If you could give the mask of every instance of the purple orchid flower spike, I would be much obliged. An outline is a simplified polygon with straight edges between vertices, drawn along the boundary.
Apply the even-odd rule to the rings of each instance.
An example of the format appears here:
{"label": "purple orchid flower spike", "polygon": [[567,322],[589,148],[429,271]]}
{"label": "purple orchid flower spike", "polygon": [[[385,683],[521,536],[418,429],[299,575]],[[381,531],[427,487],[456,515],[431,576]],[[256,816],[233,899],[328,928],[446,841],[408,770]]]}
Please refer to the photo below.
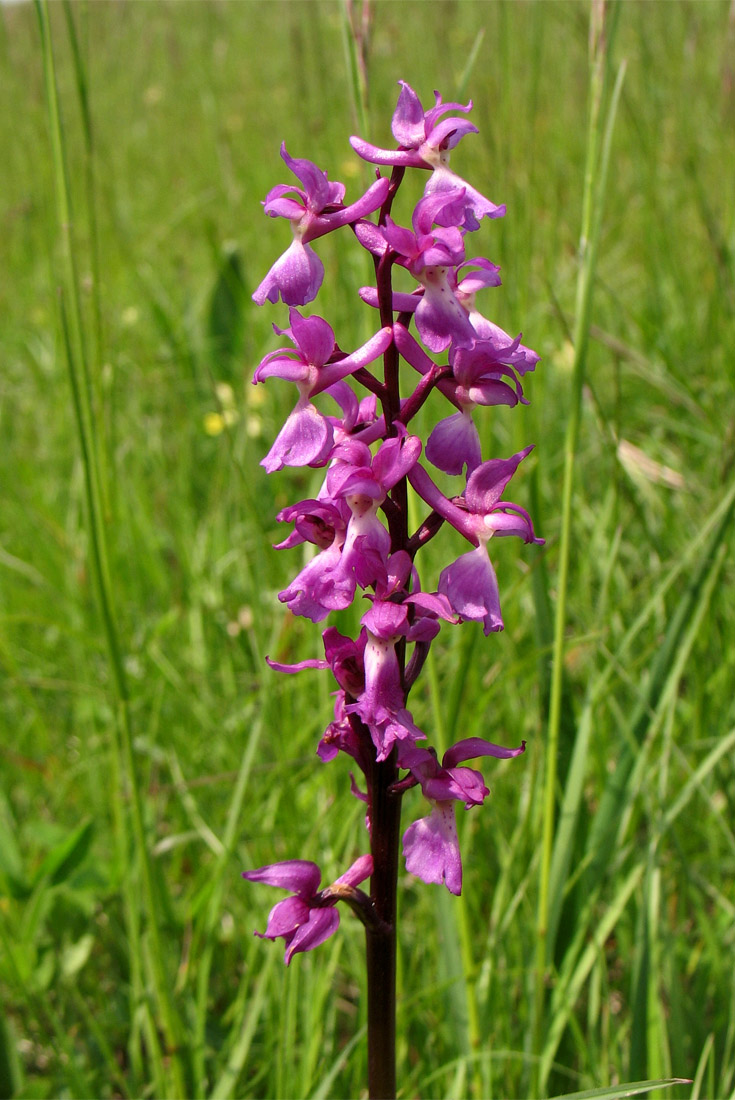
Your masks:
{"label": "purple orchid flower spike", "polygon": [[294,954],[314,949],[332,935],[339,925],[339,914],[335,906],[339,900],[349,898],[350,892],[373,873],[373,860],[369,854],[357,859],[346,872],[329,887],[319,893],[321,871],[315,863],[304,860],[291,860],[265,866],[256,870],[244,872],[242,877],[252,882],[258,882],[293,891],[291,896],[276,904],[270,912],[265,933],[255,932],[258,937],[272,939],[283,938],[286,945],[285,962],[288,966]]}
{"label": "purple orchid flower spike", "polygon": [[[294,635],[283,632],[284,662],[265,658],[272,669],[290,675],[309,668],[332,673],[334,708],[316,749],[321,761],[349,758],[350,792],[363,803],[372,856],[361,856],[340,879],[321,890],[318,865],[299,859],[246,872],[244,878],[286,889],[290,894],[272,908],[263,937],[286,941],[285,961],[322,943],[338,927],[337,901],[346,901],[366,927],[369,1096],[396,1096],[395,1052],[396,886],[401,832],[407,870],[426,882],[445,884],[453,895],[462,890],[462,866],[456,826],[456,804],[481,805],[490,793],[482,773],[465,763],[479,757],[511,758],[524,752],[475,737],[459,741],[439,760],[409,710],[409,700],[439,632],[468,619],[482,623],[486,635],[503,628],[498,585],[487,548],[493,535],[512,535],[540,544],[526,510],[502,498],[528,447],[507,459],[484,461],[476,420],[477,408],[525,403],[521,376],[534,368],[539,356],[478,312],[477,291],[500,285],[500,269],[487,258],[465,259],[466,234],[505,212],[449,168],[450,152],[477,127],[466,117],[473,104],[444,103],[438,93],[427,111],[411,86],[403,80],[391,127],[398,149],[381,149],[353,136],[350,143],[365,161],[395,167],[390,180],[379,178],[353,205],[345,206],[345,189],[310,161],[292,159],[283,145],[281,155],[297,182],[270,190],[264,204],[266,214],[290,221],[294,240],[253,294],[257,303],[282,301],[290,307],[288,329],[273,328],[293,345],[267,353],[253,375],[255,384],[274,376],[295,384],[299,398],[262,463],[268,473],[288,466],[320,468],[323,478],[297,503],[281,508],[277,518],[294,526],[276,549],[301,548],[299,569],[278,596],[289,612],[317,623],[352,607],[361,624],[354,639],[330,625],[321,634],[325,655],[287,663]],[[298,308],[315,298],[325,271],[310,242],[346,224],[373,259],[376,285],[359,290],[362,300],[378,310],[383,328],[349,356],[342,351],[328,322],[319,316],[305,317]],[[463,535],[472,549],[440,569],[435,591],[423,589],[417,557],[447,522]],[[405,169],[425,169],[429,178],[407,226],[394,219]],[[401,798],[410,788],[420,788],[430,808],[406,829],[400,825]],[[449,498],[437,487],[421,460],[421,454],[447,475],[465,476],[463,494]],[[412,535],[409,484],[431,510]],[[393,288],[402,269],[415,280],[413,293]],[[434,425],[425,444],[417,429],[426,414]],[[357,886],[370,875],[369,897]],[[321,393],[333,402],[322,412]]]}
{"label": "purple orchid flower spike", "polygon": [[384,203],[389,187],[388,179],[379,179],[353,204],[344,207],[344,184],[329,181],[326,174],[311,161],[289,157],[284,143],[281,147],[281,157],[303,186],[279,185],[270,191],[263,203],[265,211],[270,217],[285,217],[292,223],[293,242],[271,268],[252,296],[257,304],[262,305],[267,300],[275,304],[279,297],[286,305],[303,305],[315,299],[322,282],[324,273],[323,264],[308,243],[344,225],[353,223],[377,210]]}
{"label": "purple orchid flower spike", "polygon": [[435,91],[435,106],[425,112],[416,92],[404,81],[399,81],[401,90],[392,123],[392,132],[400,146],[398,150],[381,149],[356,136],[350,137],[350,143],[357,154],[369,162],[385,166],[402,166],[432,169],[432,176],[426,187],[425,194],[430,195],[460,187],[465,188],[462,223],[466,229],[473,231],[479,228],[479,220],[484,217],[494,218],[504,216],[506,208],[493,203],[464,181],[448,167],[450,152],[466,134],[478,132],[478,128],[466,119],[455,117],[441,118],[450,111],[469,112],[472,108],[472,101],[464,106],[457,103],[442,103],[440,94]]}
{"label": "purple orchid flower spike", "polygon": [[407,870],[426,883],[445,884],[451,893],[460,895],[462,883],[462,866],[457,834],[454,801],[464,802],[466,808],[481,804],[489,793],[481,773],[471,768],[455,766],[462,761],[484,756],[507,759],[518,756],[525,751],[525,741],[516,749],[509,749],[480,738],[470,738],[459,742],[446,752],[440,766],[434,753],[416,745],[400,745],[399,750],[399,764],[410,771],[414,781],[419,783],[425,796],[432,805],[431,814],[414,822],[406,831],[403,838],[403,849]]}
{"label": "purple orchid flower spike", "polygon": [[324,465],[333,446],[333,425],[311,402],[310,398],[327,389],[358,369],[372,362],[385,351],[392,339],[392,330],[387,327],[381,330],[353,354],[340,357],[336,347],[334,332],[327,322],[317,316],[305,318],[292,306],[289,312],[290,328],[282,330],[274,326],[275,331],[290,338],[297,349],[279,349],[266,355],[253,374],[253,385],[272,377],[278,377],[295,383],[299,391],[299,399],[261,465],[270,473],[286,466]]}

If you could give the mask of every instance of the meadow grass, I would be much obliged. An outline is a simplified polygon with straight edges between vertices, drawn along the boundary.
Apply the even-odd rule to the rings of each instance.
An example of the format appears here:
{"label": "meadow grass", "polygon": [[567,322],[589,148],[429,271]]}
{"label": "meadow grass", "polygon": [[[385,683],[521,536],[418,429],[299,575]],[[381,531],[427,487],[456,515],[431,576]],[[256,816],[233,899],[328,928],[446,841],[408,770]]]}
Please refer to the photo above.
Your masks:
{"label": "meadow grass", "polygon": [[[3,673],[0,808],[0,1093],[10,1096],[360,1096],[366,1079],[362,931],[345,913],[338,936],[284,970],[279,947],[253,938],[274,899],[240,880],[240,870],[294,856],[315,859],[332,878],[362,850],[362,812],[342,763],[320,766],[313,749],[332,711],[327,682],[318,672],[278,678],[263,663],[318,655],[319,629],[285,614],[275,595],[293,575],[299,552],[274,553],[277,509],[318,487],[317,473],[295,469],[267,478],[259,464],[291,402],[287,387],[248,384],[284,311],[252,306],[250,294],[285,243],[284,226],[263,217],[260,200],[284,175],[277,147],[318,162],[353,193],[370,179],[345,140],[358,126],[340,4],[328,2],[50,5],[46,36],[30,4],[0,9],[2,260],[0,667]],[[373,141],[386,143],[399,78],[423,97],[472,98],[480,135],[464,140],[452,163],[509,212],[472,241],[504,271],[485,312],[543,355],[526,388],[529,408],[491,411],[483,425],[485,453],[505,455],[532,441],[537,448],[514,492],[548,542],[536,552],[502,541],[494,552],[507,630],[487,640],[473,624],[442,633],[411,705],[437,745],[467,735],[529,745],[524,758],[484,769],[493,799],[461,820],[465,883],[460,900],[403,874],[400,892],[398,1058],[401,1097],[539,1097],[673,1076],[693,1078],[665,1096],[735,1097],[735,591],[731,533],[735,494],[735,26],[727,2],[621,3],[604,61],[595,159],[584,205],[592,63],[586,3],[375,2],[364,115]],[[370,268],[338,234],[319,243],[328,273],[319,305],[344,347],[357,346],[373,322],[354,297]],[[623,65],[604,194],[596,192],[615,80]],[[428,578],[461,540],[445,532],[426,552]],[[596,234],[594,265],[578,247],[585,219]],[[52,45],[59,114],[49,104],[50,51]],[[406,798],[406,823],[423,810]]]}

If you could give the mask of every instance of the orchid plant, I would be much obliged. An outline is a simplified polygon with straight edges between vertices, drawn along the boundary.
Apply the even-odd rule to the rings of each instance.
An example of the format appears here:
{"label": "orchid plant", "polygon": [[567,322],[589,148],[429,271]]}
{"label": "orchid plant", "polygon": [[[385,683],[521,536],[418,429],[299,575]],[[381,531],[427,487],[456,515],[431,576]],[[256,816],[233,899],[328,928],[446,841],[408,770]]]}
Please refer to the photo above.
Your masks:
{"label": "orchid plant", "polygon": [[[273,187],[263,203],[267,215],[290,220],[293,240],[252,295],[257,304],[282,302],[288,309],[288,327],[273,330],[289,344],[267,354],[253,374],[254,385],[274,377],[296,384],[298,400],[261,465],[270,473],[291,465],[325,470],[318,494],[281,510],[277,518],[293,528],[277,550],[311,542],[316,552],[279,597],[291,613],[318,623],[362,597],[368,600],[357,638],[345,637],[332,625],[323,631],[324,656],[288,665],[268,660],[272,669],[289,674],[308,668],[330,670],[336,682],[334,716],[316,749],[323,762],[346,753],[363,777],[352,781],[352,794],[365,803],[369,848],[332,884],[320,889],[321,871],[313,861],[295,859],[244,872],[245,879],[290,891],[271,911],[263,937],[285,940],[285,961],[324,942],[339,926],[338,902],[346,902],[366,927],[369,1096],[395,1096],[395,1004],[396,900],[402,797],[419,787],[430,809],[403,832],[402,849],[407,871],[427,883],[442,884],[456,896],[462,891],[462,867],[455,816],[455,805],[479,806],[489,793],[482,774],[466,762],[484,757],[507,758],[522,754],[526,743],[507,748],[474,736],[460,741],[438,758],[408,708],[409,695],[443,623],[482,622],[485,635],[504,629],[497,583],[487,546],[493,536],[514,535],[540,545],[527,511],[503,497],[509,483],[531,446],[508,458],[483,460],[474,414],[478,406],[525,404],[521,378],[536,365],[539,356],[478,312],[476,294],[501,282],[498,267],[485,258],[466,259],[466,236],[506,212],[449,169],[449,155],[463,137],[478,130],[466,117],[473,104],[444,103],[438,93],[429,111],[403,80],[391,126],[397,149],[381,149],[356,136],[349,141],[360,158],[378,166],[375,181],[357,201],[345,206],[345,188],[310,161],[291,157],[283,144],[280,155],[299,183]],[[374,260],[375,285],[360,288],[360,299],[378,313],[380,327],[366,343],[347,355],[326,319],[300,311],[317,297],[325,268],[311,244],[319,237],[348,226]],[[447,523],[456,529],[472,548],[446,566],[431,586],[422,585],[416,563],[417,554]],[[408,229],[390,216],[407,168],[430,173]],[[449,402],[450,412],[438,419],[425,444],[413,428],[416,415],[426,402]],[[409,530],[408,486],[427,510],[418,530]],[[401,394],[398,375],[401,358],[416,372],[414,391]],[[394,268],[403,267],[416,284],[412,292],[393,291]],[[430,468],[463,481],[451,497],[438,486]],[[325,413],[314,401],[322,393],[335,403]]]}

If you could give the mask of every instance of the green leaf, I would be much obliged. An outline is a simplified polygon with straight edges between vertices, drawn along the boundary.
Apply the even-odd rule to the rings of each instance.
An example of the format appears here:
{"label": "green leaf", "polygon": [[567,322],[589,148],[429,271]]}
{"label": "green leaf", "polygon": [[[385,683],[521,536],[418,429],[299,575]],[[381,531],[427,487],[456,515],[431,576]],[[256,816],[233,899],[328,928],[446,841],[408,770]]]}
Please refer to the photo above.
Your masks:
{"label": "green leaf", "polygon": [[45,879],[55,886],[67,880],[76,869],[82,864],[88,853],[94,833],[94,824],[91,820],[87,820],[68,835],[48,852],[35,875],[35,884]]}
{"label": "green leaf", "polygon": [[74,977],[83,967],[89,958],[94,942],[94,936],[90,933],[85,933],[77,941],[66,946],[62,952],[60,960],[61,972],[68,978]]}
{"label": "green leaf", "polygon": [[10,805],[4,794],[0,791],[0,876],[4,876],[8,890],[14,897],[19,898],[27,896],[30,891],[23,869],[23,863],[20,851],[16,842],[16,836],[17,830]]}
{"label": "green leaf", "polygon": [[679,1084],[691,1084],[690,1079],[671,1078],[638,1082],[614,1086],[609,1086],[556,1096],[550,1100],[618,1100],[643,1094],[659,1088],[669,1087]]}
{"label": "green leaf", "polygon": [[219,374],[223,372],[229,373],[228,366],[241,352],[243,329],[245,290],[240,252],[234,246],[225,247],[223,257],[211,295],[209,303],[207,330],[211,352]]}
{"label": "green leaf", "polygon": [[0,1096],[10,1098],[20,1093],[22,1080],[20,1064],[17,1054],[17,1044],[11,1020],[0,1015]]}

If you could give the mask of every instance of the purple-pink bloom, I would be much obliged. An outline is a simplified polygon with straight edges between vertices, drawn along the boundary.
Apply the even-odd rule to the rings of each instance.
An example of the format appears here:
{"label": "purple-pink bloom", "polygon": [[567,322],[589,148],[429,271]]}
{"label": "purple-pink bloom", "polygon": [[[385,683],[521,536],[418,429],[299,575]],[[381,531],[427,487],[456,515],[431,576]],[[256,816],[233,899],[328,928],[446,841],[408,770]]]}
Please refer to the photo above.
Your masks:
{"label": "purple-pink bloom", "polygon": [[[499,359],[492,344],[475,339],[470,346],[454,346],[450,349],[449,358],[453,376],[437,383],[439,389],[460,411],[436,424],[427,442],[426,456],[433,465],[447,473],[461,474],[465,464],[469,475],[481,462],[480,440],[472,416],[472,411],[476,405],[515,405],[519,399],[523,402],[522,389],[514,371]],[[393,328],[395,342],[401,354],[420,374],[427,375],[435,366],[403,325],[395,324]],[[512,386],[503,379],[510,379]]]}
{"label": "purple-pink bloom", "polygon": [[445,498],[419,463],[409,473],[409,480],[416,491],[435,511],[459,530],[476,548],[444,569],[439,577],[438,591],[446,596],[454,612],[463,620],[482,621],[485,635],[503,629],[497,581],[486,546],[493,535],[517,535],[529,543],[542,544],[544,540],[536,537],[529,514],[518,505],[500,499],[519,463],[532,450],[530,446],[506,460],[491,460],[480,465],[469,475],[461,506]]}
{"label": "purple-pink bloom", "polygon": [[425,112],[415,91],[404,81],[399,81],[401,90],[392,123],[392,133],[399,145],[399,150],[382,149],[354,136],[350,138],[350,143],[359,156],[373,164],[417,167],[433,170],[424,194],[428,195],[462,186],[465,190],[462,223],[467,230],[476,230],[482,217],[498,217],[505,214],[505,205],[496,206],[448,168],[450,152],[467,133],[478,133],[477,127],[466,119],[455,117],[441,118],[450,111],[469,112],[472,108],[472,101],[465,106],[457,103],[442,103],[440,94],[435,91],[435,106]]}
{"label": "purple-pink bloom", "polygon": [[479,229],[479,221],[484,217],[495,218],[504,216],[506,209],[505,204],[495,205],[448,166],[449,156],[443,149],[439,154],[438,161],[424,191],[426,197],[445,193],[460,187],[464,190],[462,226],[470,232]]}
{"label": "purple-pink bloom", "polygon": [[287,549],[308,541],[323,550],[330,547],[338,533],[345,530],[350,512],[341,500],[333,501],[325,499],[306,499],[281,510],[276,517],[278,522],[293,522],[294,530],[286,539],[274,546],[275,549]]}
{"label": "purple-pink bloom", "polygon": [[470,112],[473,104],[442,103],[440,95],[435,92],[435,107],[425,112],[417,95],[407,82],[400,80],[401,90],[391,124],[392,133],[399,145],[399,150],[386,150],[376,147],[356,136],[350,137],[350,143],[359,156],[372,163],[387,165],[432,168],[439,149],[453,148],[466,133],[478,133],[478,128],[467,120],[455,117],[440,121],[443,115],[451,111]]}
{"label": "purple-pink bloom", "polygon": [[[384,327],[351,355],[343,356],[337,351],[333,329],[319,316],[305,318],[292,306],[289,312],[290,328],[284,329],[274,328],[277,333],[288,336],[296,349],[284,348],[268,353],[254,372],[253,385],[273,376],[295,383],[299,391],[299,399],[261,464],[270,473],[285,466],[323,465],[327,461],[334,442],[333,423],[310,402],[310,398],[334,385],[356,370],[372,362],[385,351],[392,339],[392,329]],[[339,404],[342,391],[338,388],[335,398]]]}
{"label": "purple-pink bloom", "polygon": [[379,208],[386,199],[390,180],[381,178],[373,184],[359,200],[345,208],[343,202],[345,189],[342,183],[328,181],[327,174],[310,161],[290,157],[283,142],[281,148],[281,157],[303,186],[279,185],[269,192],[263,204],[266,213],[272,217],[286,217],[291,223],[294,239],[289,247],[273,265],[252,296],[257,304],[262,305],[266,300],[276,303],[279,297],[286,305],[303,305],[315,299],[323,279],[324,267],[308,242],[336,229],[365,217]]}
{"label": "purple-pink bloom", "polygon": [[431,814],[414,822],[406,831],[403,838],[403,849],[407,870],[427,883],[445,883],[450,892],[460,895],[462,882],[462,866],[456,827],[454,801],[464,802],[467,809],[482,803],[489,792],[480,773],[474,769],[455,766],[462,761],[483,756],[510,758],[525,752],[525,741],[516,749],[509,749],[479,738],[469,738],[459,742],[446,752],[440,765],[434,753],[415,745],[399,745],[399,767],[408,768],[432,806]]}
{"label": "purple-pink bloom", "polygon": [[439,631],[439,619],[457,622],[446,596],[418,591],[405,595],[400,603],[391,598],[400,592],[412,571],[409,555],[401,550],[390,557],[388,564],[389,584],[377,586],[378,591],[369,609],[362,617],[361,622],[367,637],[364,653],[364,689],[353,704],[347,708],[349,713],[356,713],[369,729],[379,761],[387,759],[395,743],[412,743],[425,737],[407,708],[396,647],[397,642],[403,637],[409,642],[430,642]]}
{"label": "purple-pink bloom", "polygon": [[362,623],[367,632],[367,642],[365,648],[365,688],[348,711],[357,713],[369,729],[377,752],[376,760],[387,759],[395,742],[407,739],[413,741],[426,736],[416,725],[405,705],[405,697],[395,645],[399,638],[408,634],[409,630],[407,606],[389,601],[375,600],[369,610],[362,618]]}
{"label": "purple-pink bloom", "polygon": [[465,492],[458,502],[447,500],[419,462],[408,472],[408,479],[415,490],[429,506],[460,532],[474,547],[496,535],[517,535],[528,543],[543,544],[544,540],[535,536],[530,516],[520,505],[500,500],[504,490],[521,462],[534,447],[530,445],[507,460],[496,459],[483,463],[468,477]]}
{"label": "purple-pink bloom", "polygon": [[278,593],[279,600],[287,605],[292,614],[310,619],[314,623],[321,622],[331,611],[344,609],[351,605],[354,598],[356,583],[354,575],[345,569],[342,557],[343,533],[336,536],[331,546],[312,558],[296,576],[287,588]]}
{"label": "purple-pink bloom", "polygon": [[[282,937],[286,945],[284,960],[288,967],[294,954],[316,948],[335,932],[339,924],[339,914],[336,908],[339,890],[332,896],[320,896],[318,889],[322,872],[314,862],[298,859],[276,863],[251,871],[243,872],[242,877],[252,882],[258,882],[293,891],[292,895],[275,905],[270,912],[265,933],[254,933],[261,938],[276,939]],[[351,866],[323,895],[328,895],[329,890],[342,886],[355,887],[373,874],[373,856],[366,855],[358,858]]]}
{"label": "purple-pink bloom", "polygon": [[463,215],[464,187],[421,199],[415,208],[412,217],[413,232],[398,225],[387,217],[385,227],[357,226],[356,232],[363,245],[380,256],[387,246],[396,254],[398,263],[406,268],[423,287],[424,294],[406,303],[415,311],[416,325],[424,343],[434,352],[441,351],[451,343],[460,344],[471,342],[476,336],[467,312],[456,297],[448,274],[464,260],[463,232],[457,227]]}
{"label": "purple-pink bloom", "polygon": [[390,535],[377,516],[377,510],[386,498],[388,492],[417,461],[421,451],[421,443],[418,437],[408,435],[402,425],[397,424],[400,435],[386,439],[373,457],[366,443],[354,439],[338,444],[332,453],[333,463],[327,474],[326,484],[329,497],[345,499],[352,513],[348,526],[343,549],[344,568],[352,570],[360,587],[364,588],[386,577],[386,565],[390,549]]}
{"label": "purple-pink bloom", "polygon": [[520,401],[526,404],[521,385],[512,369],[504,364],[492,342],[477,339],[469,346],[453,346],[450,350],[449,358],[454,380],[445,380],[441,385],[447,390],[451,389],[460,412],[440,421],[433,430],[427,442],[426,456],[432,464],[447,473],[460,475],[465,464],[469,476],[481,463],[481,453],[479,436],[471,413],[477,405],[487,406],[502,405],[514,406]]}
{"label": "purple-pink bloom", "polygon": [[[510,366],[521,375],[534,368],[539,359],[538,353],[520,343],[520,335],[514,339],[505,331],[482,315],[477,309],[475,297],[478,290],[501,285],[499,267],[485,258],[476,258],[457,265],[455,269],[447,271],[447,284],[467,315],[476,339],[482,341],[493,361]],[[392,292],[392,310],[397,313],[416,313],[425,292],[423,285],[412,293]],[[370,225],[362,228],[359,235],[366,247],[380,255],[384,249],[380,228]],[[360,298],[374,308],[380,307],[376,287],[363,286],[359,291]],[[466,330],[462,324],[462,346],[471,346],[472,341],[465,341]],[[467,273],[460,277],[461,272],[466,269]]]}
{"label": "purple-pink bloom", "polygon": [[499,268],[485,259],[478,258],[461,265],[455,270],[458,278],[463,268],[478,267],[478,271],[472,271],[460,278],[455,290],[456,297],[468,313],[469,319],[479,338],[491,346],[498,360],[513,367],[521,375],[533,369],[539,360],[538,354],[520,343],[520,335],[514,340],[508,333],[485,317],[478,311],[475,300],[476,292],[487,287],[500,285]]}
{"label": "purple-pink bloom", "polygon": [[346,533],[349,510],[343,501],[307,500],[282,510],[276,518],[280,521],[294,521],[295,527],[291,535],[275,548],[280,549],[290,548],[305,541],[313,542],[321,551],[311,559],[285,590],[279,592],[279,600],[287,605],[293,614],[308,618],[315,622],[321,622],[330,611],[346,608],[353,601],[356,585],[354,574],[344,568],[342,549]]}
{"label": "purple-pink bloom", "polygon": [[465,253],[462,231],[456,226],[462,209],[463,187],[439,196],[421,198],[414,209],[412,217],[413,232],[398,225],[391,218],[387,218],[382,233],[387,243],[399,256],[399,262],[418,279],[426,267],[441,265],[454,267],[463,262]]}

